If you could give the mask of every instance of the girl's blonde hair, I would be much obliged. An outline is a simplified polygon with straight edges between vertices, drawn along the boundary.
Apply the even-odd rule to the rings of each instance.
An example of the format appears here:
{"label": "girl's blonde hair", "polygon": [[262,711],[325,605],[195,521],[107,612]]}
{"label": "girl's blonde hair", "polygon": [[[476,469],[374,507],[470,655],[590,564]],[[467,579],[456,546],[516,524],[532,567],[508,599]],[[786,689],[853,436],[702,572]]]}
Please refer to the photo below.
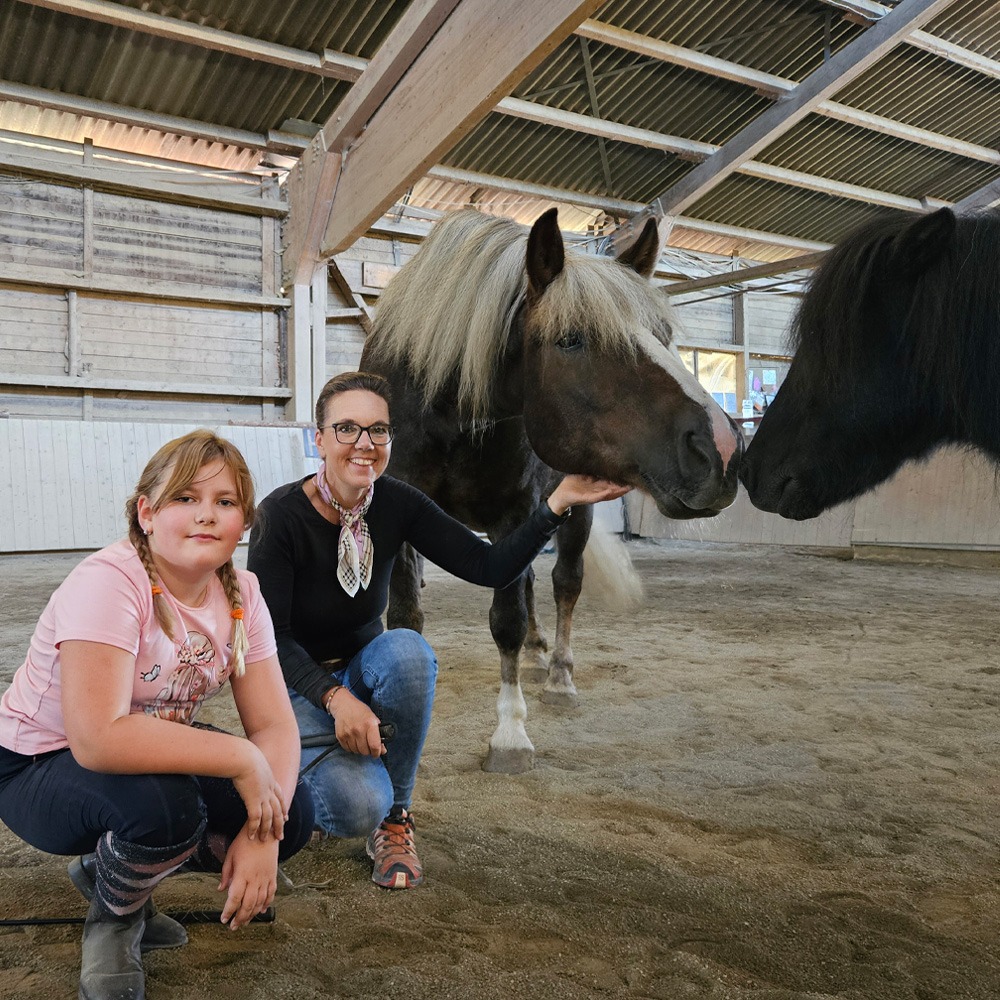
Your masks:
{"label": "girl's blonde hair", "polygon": [[[155,512],[191,485],[204,467],[211,462],[220,461],[233,473],[237,496],[247,529],[252,525],[256,514],[253,479],[245,460],[235,445],[205,429],[200,429],[166,443],[150,459],[125,507],[129,538],[140,558],[150,580],[156,619],[166,635],[175,640],[175,617],[157,581],[157,574],[147,537],[138,521],[138,498],[146,496]],[[233,673],[241,677],[245,671],[245,656],[249,645],[243,618],[242,596],[236,572],[231,559],[216,571],[230,604],[233,623],[231,646]]]}

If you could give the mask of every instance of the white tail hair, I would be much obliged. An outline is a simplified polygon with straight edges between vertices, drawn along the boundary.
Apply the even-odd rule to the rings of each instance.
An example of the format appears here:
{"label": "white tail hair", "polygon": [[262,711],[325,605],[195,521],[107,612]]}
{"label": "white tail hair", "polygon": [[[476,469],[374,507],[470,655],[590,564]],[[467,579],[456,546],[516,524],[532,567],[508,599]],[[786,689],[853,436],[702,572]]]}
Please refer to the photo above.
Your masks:
{"label": "white tail hair", "polygon": [[583,592],[594,599],[609,611],[622,612],[635,610],[643,603],[644,597],[642,583],[621,537],[610,531],[595,518],[584,554],[584,571]]}

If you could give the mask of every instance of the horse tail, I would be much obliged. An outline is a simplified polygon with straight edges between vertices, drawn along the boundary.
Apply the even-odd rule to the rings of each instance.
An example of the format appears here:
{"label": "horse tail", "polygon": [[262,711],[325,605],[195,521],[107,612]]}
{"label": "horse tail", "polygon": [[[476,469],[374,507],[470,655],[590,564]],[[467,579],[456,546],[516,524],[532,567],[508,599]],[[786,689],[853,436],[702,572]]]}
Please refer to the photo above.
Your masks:
{"label": "horse tail", "polygon": [[584,574],[583,591],[610,611],[623,612],[634,610],[642,604],[644,599],[642,583],[624,543],[619,535],[609,530],[596,516],[584,554]]}

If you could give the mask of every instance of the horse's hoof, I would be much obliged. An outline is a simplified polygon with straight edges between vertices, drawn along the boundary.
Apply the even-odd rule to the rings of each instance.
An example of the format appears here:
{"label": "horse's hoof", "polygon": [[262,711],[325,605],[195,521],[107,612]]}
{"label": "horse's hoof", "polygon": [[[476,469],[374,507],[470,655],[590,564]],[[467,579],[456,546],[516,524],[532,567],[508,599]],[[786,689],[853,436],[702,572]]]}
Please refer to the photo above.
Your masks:
{"label": "horse's hoof", "polygon": [[529,771],[534,767],[534,750],[526,748],[515,748],[497,749],[490,746],[482,766],[484,771],[496,773],[519,774]]}
{"label": "horse's hoof", "polygon": [[541,696],[541,701],[545,704],[557,707],[568,708],[576,708],[579,704],[579,697],[576,691],[560,690],[551,690],[543,689]]}

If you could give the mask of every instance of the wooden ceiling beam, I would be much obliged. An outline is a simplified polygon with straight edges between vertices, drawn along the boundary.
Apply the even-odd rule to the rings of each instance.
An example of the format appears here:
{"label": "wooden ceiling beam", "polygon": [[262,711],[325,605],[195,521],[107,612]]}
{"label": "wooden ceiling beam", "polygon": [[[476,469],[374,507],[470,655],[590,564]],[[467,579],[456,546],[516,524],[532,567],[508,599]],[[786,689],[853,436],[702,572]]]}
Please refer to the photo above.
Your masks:
{"label": "wooden ceiling beam", "polygon": [[959,212],[971,212],[997,208],[1000,204],[1000,179],[997,179],[967,196],[955,204],[954,209]]}
{"label": "wooden ceiling beam", "polygon": [[[594,40],[668,63],[751,87],[762,94],[780,99],[794,91],[799,84],[794,80],[758,71],[742,65],[661,41],[594,20],[588,20],[578,29],[577,33]],[[957,155],[986,162],[1000,162],[1000,154],[996,149],[967,142],[881,116],[871,114],[831,100],[824,100],[813,110],[816,114]],[[955,61],[992,75],[992,61],[934,37],[922,31],[915,31],[904,41],[944,56],[945,45]]]}
{"label": "wooden ceiling beam", "polygon": [[181,135],[210,142],[247,148],[299,154],[309,141],[302,137],[272,130],[265,135],[249,131],[115,104],[25,85],[0,80],[0,99],[126,125],[173,135]]}
{"label": "wooden ceiling beam", "polygon": [[[603,0],[511,0],[501,5],[492,0],[459,0],[447,19],[414,60],[390,95],[363,123],[358,119],[357,141],[344,148],[344,157],[331,205],[330,220],[319,252],[325,259],[351,245],[415,181],[426,174],[477,123],[587,17],[599,7]],[[335,121],[324,127],[325,147],[330,148],[330,132],[337,133]],[[381,54],[381,49],[351,92],[361,86]]]}
{"label": "wooden ceiling beam", "polygon": [[948,7],[952,0],[907,0],[834,55],[817,70],[811,74],[783,100],[767,110],[730,140],[715,154],[653,200],[650,207],[657,215],[674,215],[695,203],[809,114],[822,102],[868,70],[906,36]]}
{"label": "wooden ceiling beam", "polygon": [[[428,177],[449,182],[517,194],[548,201],[600,210],[613,215],[632,215],[646,208],[642,203],[605,196],[585,194],[577,191],[536,184],[515,179],[443,166],[436,166],[427,171]],[[806,252],[824,251],[830,248],[830,244],[799,239],[776,233],[749,229],[681,216],[672,218],[674,226],[710,235],[750,242],[756,242]]]}
{"label": "wooden ceiling beam", "polygon": [[359,77],[368,60],[326,49],[322,55],[182,20],[103,0],[19,0],[23,3],[149,35],[323,76],[353,81]]}
{"label": "wooden ceiling beam", "polygon": [[[509,115],[610,140],[643,146],[703,160],[717,152],[721,147],[707,143],[697,142],[512,98],[505,98],[495,109]],[[738,171],[743,174],[861,202],[915,212],[921,212],[947,206],[950,202],[937,199],[917,199],[752,160],[738,166]],[[1000,151],[992,150],[991,162],[1000,165]]]}
{"label": "wooden ceiling beam", "polygon": [[354,86],[311,142],[289,175],[288,190],[291,208],[283,257],[283,279],[286,284],[310,284],[315,269],[324,259],[334,255],[321,252],[324,238],[331,223],[334,199],[339,190],[345,162],[354,144],[358,142],[373,115],[397,87],[421,52],[452,13],[461,0],[416,0],[407,9]]}

